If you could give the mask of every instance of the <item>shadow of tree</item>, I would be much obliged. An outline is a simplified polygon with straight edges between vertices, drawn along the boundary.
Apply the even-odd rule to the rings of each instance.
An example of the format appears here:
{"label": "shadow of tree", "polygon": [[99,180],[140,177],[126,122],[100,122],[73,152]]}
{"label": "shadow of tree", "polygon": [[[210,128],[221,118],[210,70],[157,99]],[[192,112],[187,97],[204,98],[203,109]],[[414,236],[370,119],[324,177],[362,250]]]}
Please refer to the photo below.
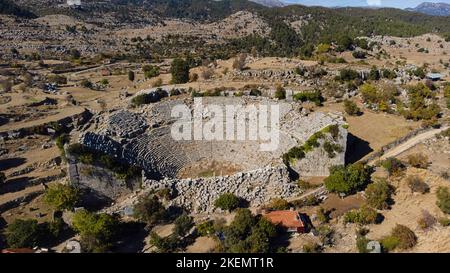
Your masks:
{"label": "shadow of tree", "polygon": [[23,190],[27,187],[29,186],[30,179],[31,180],[35,178],[33,177],[20,177],[22,178],[18,178],[7,180],[7,181],[0,189],[0,193],[2,194],[16,192]]}
{"label": "shadow of tree", "polygon": [[16,158],[11,158],[0,160],[0,171],[8,170],[8,169],[20,166],[26,162],[26,160],[27,159],[18,157]]}

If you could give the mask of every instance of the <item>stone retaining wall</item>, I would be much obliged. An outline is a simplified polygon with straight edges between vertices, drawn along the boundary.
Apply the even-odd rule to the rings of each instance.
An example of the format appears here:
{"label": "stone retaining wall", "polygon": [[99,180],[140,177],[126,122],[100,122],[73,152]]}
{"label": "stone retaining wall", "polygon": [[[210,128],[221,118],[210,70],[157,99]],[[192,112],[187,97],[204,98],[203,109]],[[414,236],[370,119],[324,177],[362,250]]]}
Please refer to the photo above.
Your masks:
{"label": "stone retaining wall", "polygon": [[167,188],[173,189],[177,193],[177,197],[171,200],[171,204],[185,207],[195,212],[211,212],[215,209],[214,204],[215,200],[222,194],[227,193],[232,193],[244,199],[249,202],[251,206],[259,206],[267,203],[274,198],[287,198],[291,197],[298,192],[297,184],[290,179],[287,167],[283,166],[260,169],[243,173],[239,173],[230,176],[190,179],[168,179],[159,181],[144,179],[143,186],[146,190],[157,190]]}

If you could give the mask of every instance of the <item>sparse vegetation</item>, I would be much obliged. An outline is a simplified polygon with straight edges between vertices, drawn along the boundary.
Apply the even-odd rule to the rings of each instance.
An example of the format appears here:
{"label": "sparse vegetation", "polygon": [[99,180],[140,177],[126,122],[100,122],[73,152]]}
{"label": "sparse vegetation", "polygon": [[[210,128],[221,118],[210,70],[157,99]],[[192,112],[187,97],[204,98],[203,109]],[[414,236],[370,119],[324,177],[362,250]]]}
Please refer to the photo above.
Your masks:
{"label": "sparse vegetation", "polygon": [[134,217],[140,221],[144,222],[148,225],[152,226],[165,220],[166,218],[166,209],[158,199],[155,195],[148,195],[140,198],[138,202],[134,207],[133,211],[134,213]]}
{"label": "sparse vegetation", "polygon": [[275,93],[275,95],[274,95],[276,99],[283,100],[281,99],[286,99],[286,91],[281,85],[277,85]]}
{"label": "sparse vegetation", "polygon": [[412,192],[416,192],[424,194],[429,192],[430,188],[429,187],[420,177],[416,176],[409,176],[406,178],[406,182],[408,186],[411,190]]}
{"label": "sparse vegetation", "polygon": [[405,168],[404,164],[399,160],[396,158],[389,158],[380,163],[389,174],[390,175],[399,175]]}
{"label": "sparse vegetation", "polygon": [[428,157],[420,153],[415,153],[417,154],[412,154],[408,156],[408,163],[412,166],[416,168],[418,168],[427,169],[429,164],[428,161]]}
{"label": "sparse vegetation", "polygon": [[153,103],[157,102],[164,98],[168,96],[167,92],[159,88],[153,92],[136,95],[131,101],[132,105],[136,107],[140,106],[141,105]]}
{"label": "sparse vegetation", "polygon": [[147,79],[148,79],[159,76],[160,75],[160,71],[159,67],[150,65],[144,65],[142,69],[144,73],[144,77]]}
{"label": "sparse vegetation", "polygon": [[417,238],[415,234],[412,230],[405,226],[397,224],[392,230],[390,235],[382,239],[381,243],[385,251],[390,251],[394,250],[398,248],[402,250],[408,249],[414,247],[417,243]]}
{"label": "sparse vegetation", "polygon": [[135,179],[141,176],[141,169],[136,166],[132,166],[122,162],[108,155],[88,148],[78,143],[76,143],[69,146],[67,150],[68,153],[84,164],[89,165],[93,165],[108,169],[115,173],[117,178],[123,180]]}
{"label": "sparse vegetation", "polygon": [[361,110],[360,109],[356,104],[356,103],[350,100],[345,100],[344,103],[344,109],[346,113],[352,116],[356,116],[360,114]]}
{"label": "sparse vegetation", "polygon": [[286,210],[290,208],[290,206],[289,202],[284,199],[280,198],[276,198],[272,200],[268,206],[269,209],[274,210]]}
{"label": "sparse vegetation", "polygon": [[393,187],[385,180],[380,180],[378,181],[368,185],[365,191],[365,193],[367,200],[368,205],[376,209],[387,209],[389,206],[390,201],[391,203],[391,195],[393,192]]}
{"label": "sparse vegetation", "polygon": [[435,225],[437,221],[435,217],[431,215],[428,211],[424,210],[422,210],[422,216],[418,219],[418,223],[419,227],[425,230],[430,228],[434,226]]}
{"label": "sparse vegetation", "polygon": [[377,211],[367,206],[362,206],[360,209],[347,212],[344,216],[344,221],[347,223],[355,223],[364,225],[377,223],[378,215]]}
{"label": "sparse vegetation", "polygon": [[314,103],[318,106],[322,105],[322,103],[324,100],[324,98],[322,96],[320,91],[316,90],[315,91],[309,92],[304,92],[298,93],[293,96],[294,100],[300,101],[303,102],[309,101]]}

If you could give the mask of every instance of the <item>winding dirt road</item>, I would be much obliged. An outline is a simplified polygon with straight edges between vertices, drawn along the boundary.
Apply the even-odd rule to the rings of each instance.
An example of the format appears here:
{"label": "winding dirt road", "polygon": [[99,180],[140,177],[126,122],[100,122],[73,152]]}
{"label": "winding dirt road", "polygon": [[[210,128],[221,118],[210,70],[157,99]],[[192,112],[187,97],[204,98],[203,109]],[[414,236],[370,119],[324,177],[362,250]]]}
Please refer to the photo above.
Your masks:
{"label": "winding dirt road", "polygon": [[390,157],[394,157],[408,150],[418,144],[433,137],[437,134],[441,133],[449,128],[448,126],[445,126],[438,129],[435,129],[424,132],[415,136],[403,143],[389,150],[383,154],[380,158],[376,159],[373,160],[368,163],[368,165],[372,165],[376,164],[377,161],[386,159]]}

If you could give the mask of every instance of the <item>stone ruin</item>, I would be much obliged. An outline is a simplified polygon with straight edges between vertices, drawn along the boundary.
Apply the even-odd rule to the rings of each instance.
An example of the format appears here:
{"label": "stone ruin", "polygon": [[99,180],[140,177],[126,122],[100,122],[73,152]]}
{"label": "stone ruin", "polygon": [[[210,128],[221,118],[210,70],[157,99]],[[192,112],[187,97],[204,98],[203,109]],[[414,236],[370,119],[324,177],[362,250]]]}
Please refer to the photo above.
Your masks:
{"label": "stone ruin", "polygon": [[[174,96],[156,103],[145,105],[138,108],[120,109],[98,114],[79,133],[79,142],[89,148],[105,153],[131,165],[135,165],[143,168],[143,181],[142,186],[145,191],[169,188],[178,194],[170,203],[188,208],[198,212],[211,212],[214,208],[214,200],[222,193],[231,192],[247,200],[251,205],[258,206],[268,202],[274,198],[288,198],[298,194],[297,184],[291,179],[293,171],[302,176],[327,176],[331,166],[344,164],[347,136],[343,117],[337,114],[316,112],[303,116],[300,102],[282,102],[262,97],[204,97],[202,102],[204,106],[203,120],[209,119],[206,113],[209,105],[265,105],[278,104],[280,109],[279,144],[277,150],[266,152],[260,149],[261,140],[208,140],[175,140],[171,134],[171,127],[177,120],[171,116],[171,109],[177,105],[187,105],[192,111],[194,100],[185,96]],[[283,163],[282,156],[293,147],[301,145],[315,133],[330,125],[339,125],[339,138],[335,140],[343,149],[334,158],[329,158],[322,147],[317,148],[307,154],[304,159],[295,161],[289,168]],[[204,176],[192,172],[192,177],[179,177],[180,173],[190,168],[195,169],[204,167],[204,162],[213,162],[239,166],[239,172],[218,177],[215,173]],[[78,168],[69,168],[70,177],[77,177],[77,181],[82,181],[80,173],[70,173]],[[186,123],[192,122],[186,119]]]}

